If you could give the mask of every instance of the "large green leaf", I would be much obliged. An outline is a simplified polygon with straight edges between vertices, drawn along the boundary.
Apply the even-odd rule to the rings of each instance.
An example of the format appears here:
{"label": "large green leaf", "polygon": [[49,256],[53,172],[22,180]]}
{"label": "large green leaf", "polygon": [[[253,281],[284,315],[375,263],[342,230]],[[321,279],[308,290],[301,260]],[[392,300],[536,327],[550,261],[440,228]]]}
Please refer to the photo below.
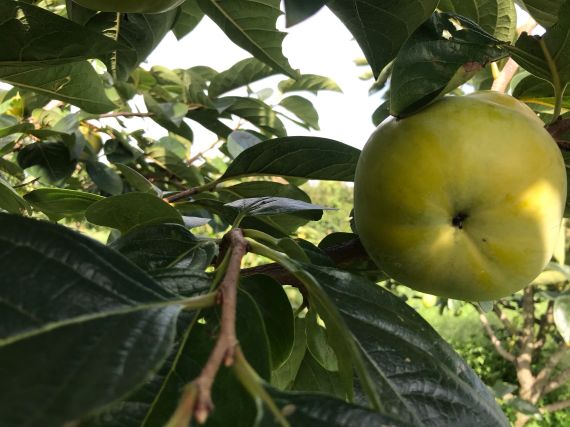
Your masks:
{"label": "large green leaf", "polygon": [[488,63],[508,55],[507,51],[501,47],[501,42],[485,32],[473,22],[464,18],[445,13],[434,13],[430,19],[417,30],[403,46],[394,62],[390,92],[390,113],[398,117],[409,115],[464,83]]}
{"label": "large green leaf", "polygon": [[178,10],[173,10],[158,14],[121,14],[119,26],[115,22],[117,17],[117,13],[100,13],[92,17],[85,25],[89,28],[98,32],[116,32],[117,27],[119,31],[116,37],[123,49],[112,56],[107,56],[106,63],[109,70],[115,70],[117,77],[121,80],[126,80],[139,64],[145,60],[172,28],[178,15]]}
{"label": "large green leaf", "polygon": [[37,209],[51,216],[70,216],[83,215],[89,206],[96,202],[104,199],[104,197],[99,195],[75,190],[52,188],[42,188],[32,191],[23,197]]}
{"label": "large green leaf", "polygon": [[102,81],[90,64],[85,61],[62,64],[46,65],[40,62],[24,64],[13,63],[0,66],[0,80],[15,86],[21,87],[74,105],[90,113],[99,114],[113,110],[116,106],[107,98]]}
{"label": "large green leaf", "polygon": [[[159,367],[170,351],[174,336],[176,320],[182,306],[172,304],[178,298],[164,289],[123,257],[96,242],[81,236],[63,227],[16,216],[0,214],[0,267],[3,279],[0,283],[0,371],[4,391],[0,400],[0,424],[8,426],[31,426],[60,427],[124,396],[143,383],[148,376]],[[29,263],[30,268],[22,269],[22,262]]]}
{"label": "large green leaf", "polygon": [[281,13],[279,0],[198,0],[199,6],[226,34],[234,43],[251,53],[256,58],[273,68],[293,78],[297,78],[297,72],[293,70],[284,56],[281,48],[285,33],[278,31],[275,27],[277,19]]}
{"label": "large green leaf", "polygon": [[513,0],[476,0],[467,2],[459,0],[440,0],[437,8],[443,11],[463,16],[471,19],[476,23],[484,30],[498,39],[507,42],[512,42],[516,32],[517,20],[515,6]]}
{"label": "large green leaf", "polygon": [[180,224],[155,224],[142,227],[138,227],[125,235],[114,241],[111,246],[128,258],[144,270],[152,270],[176,266],[182,268],[199,271],[203,271],[209,266],[217,252],[217,244],[210,239],[198,238]]}
{"label": "large green leaf", "polygon": [[[241,199],[260,197],[282,197],[310,203],[311,201],[308,195],[297,187],[290,184],[280,184],[275,182],[263,181],[253,181],[241,183],[233,186],[221,188],[219,191],[220,200],[227,203]],[[267,225],[271,230],[264,230],[272,235],[271,229],[279,230],[281,235],[287,235],[294,232],[301,226],[305,224],[310,220],[316,220],[321,217],[319,212],[311,211],[306,212],[300,211],[289,214],[277,214],[269,216],[247,217],[241,225],[246,228],[254,228],[259,229],[260,223]],[[231,222],[235,219],[236,212],[232,212]]]}
{"label": "large green leaf", "polygon": [[318,122],[319,120],[319,115],[313,104],[307,99],[300,96],[294,95],[282,99],[279,104],[280,105],[294,114],[302,121],[301,125],[309,129],[312,128],[316,130],[320,130]]}
{"label": "large green leaf", "polygon": [[344,24],[356,39],[373,71],[376,78],[382,70],[394,58],[405,41],[432,13],[438,4],[438,0],[377,0],[373,1],[363,0],[332,0],[326,4]]}
{"label": "large green leaf", "polygon": [[241,87],[278,73],[271,68],[256,58],[248,58],[238,62],[228,69],[220,73],[213,78],[208,88],[208,92],[211,97],[216,97],[237,88]]}
{"label": "large green leaf", "polygon": [[99,201],[89,206],[85,213],[86,219],[94,224],[100,225],[117,229],[123,233],[127,232],[136,226],[145,224],[168,223],[183,224],[182,218],[176,209],[161,199],[148,193],[127,193],[121,195],[109,197]]}
{"label": "large green leaf", "polygon": [[[207,360],[214,345],[219,327],[217,316],[208,315],[204,325],[185,315],[179,325],[178,341],[175,349],[161,370],[138,392],[124,401],[117,404],[107,412],[84,425],[88,427],[145,427],[164,426],[172,415],[179,401],[180,393],[184,386],[196,378]],[[255,424],[257,409],[255,404],[228,368],[222,367],[217,376],[213,386],[213,399],[215,408],[206,425],[210,427],[249,427]],[[239,292],[236,331],[242,350],[250,363],[262,377],[266,378],[269,374],[269,356],[267,340],[262,319],[253,299],[245,293]]]}
{"label": "large green leaf", "polygon": [[10,184],[0,175],[0,208],[8,212],[13,213],[19,213],[24,209],[28,208],[28,204]]}
{"label": "large green leaf", "polygon": [[[295,410],[287,411],[286,417],[291,426],[298,427],[350,427],[359,426],[366,427],[370,426],[393,427],[420,427],[416,424],[408,423],[398,419],[397,414],[380,413],[361,406],[348,403],[343,400],[316,393],[294,393],[270,389],[270,394],[278,406],[286,410],[290,408]],[[263,426],[277,426],[271,414],[266,411]]]}
{"label": "large green leaf", "polygon": [[89,176],[98,188],[102,191],[111,195],[120,195],[123,191],[123,182],[118,173],[102,162],[90,161],[86,163],[86,170]]}
{"label": "large green leaf", "polygon": [[365,359],[383,407],[402,420],[417,426],[458,426],[473,427],[482,425],[505,426],[509,423],[485,385],[467,365],[435,331],[432,327],[402,300],[379,286],[359,276],[333,269],[309,266],[307,270],[319,282],[341,313]]}
{"label": "large green leaf", "polygon": [[559,16],[559,20],[542,36],[531,36],[525,33],[521,34],[515,45],[509,48],[514,59],[525,69],[536,76],[550,82],[555,86],[559,86],[558,90],[563,92],[570,79],[570,51],[569,47],[570,33],[570,1],[566,1],[560,9]]}
{"label": "large green leaf", "polygon": [[63,142],[40,142],[28,145],[18,152],[17,159],[19,165],[24,169],[30,169],[28,172],[48,183],[56,183],[71,176],[77,164],[77,160],[73,159],[67,144]]}
{"label": "large green leaf", "polygon": [[245,290],[256,302],[262,315],[267,332],[269,343],[272,366],[272,370],[279,368],[289,357],[292,351],[294,340],[294,320],[291,305],[283,288],[280,284],[268,276],[258,275],[243,278],[241,284],[241,289]]}
{"label": "large green leaf", "polygon": [[337,92],[342,92],[341,88],[339,87],[337,83],[329,78],[323,76],[311,74],[303,74],[297,79],[289,79],[281,81],[278,85],[280,91],[284,93],[299,91],[307,91],[316,94],[321,90],[325,90]]}
{"label": "large green leaf", "polygon": [[199,8],[197,0],[187,0],[180,6],[180,13],[172,30],[175,35],[179,40],[191,32],[201,21],[204,15],[201,9]]}
{"label": "large green leaf", "polygon": [[288,28],[303,21],[318,12],[329,0],[285,0],[284,2],[286,14],[286,22]]}
{"label": "large green leaf", "polygon": [[542,26],[547,29],[553,25],[558,21],[559,11],[561,6],[566,0],[520,0],[520,1],[534,19]]}
{"label": "large green leaf", "polygon": [[312,137],[288,137],[264,141],[242,152],[230,165],[222,177],[223,180],[231,179],[245,176],[262,175],[272,175],[313,179],[344,181],[353,181],[356,165],[360,154],[359,150],[340,142],[324,138]]}
{"label": "large green leaf", "polygon": [[93,58],[103,58],[115,50],[124,48],[108,37],[86,29],[82,26],[48,11],[21,1],[3,0],[0,4],[0,44],[2,48],[0,52],[0,68],[17,65],[24,71],[28,65],[33,70],[41,65],[71,63]]}
{"label": "large green leaf", "polygon": [[263,131],[279,137],[284,137],[287,133],[284,125],[273,110],[271,106],[258,99],[242,97],[226,97],[219,98],[217,102],[229,104],[225,112],[233,114],[248,121]]}

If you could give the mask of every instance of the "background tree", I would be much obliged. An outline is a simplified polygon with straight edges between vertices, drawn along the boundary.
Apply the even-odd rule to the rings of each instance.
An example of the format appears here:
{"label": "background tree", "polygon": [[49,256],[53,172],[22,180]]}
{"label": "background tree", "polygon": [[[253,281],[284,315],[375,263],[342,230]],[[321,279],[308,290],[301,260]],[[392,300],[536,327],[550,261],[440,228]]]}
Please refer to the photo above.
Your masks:
{"label": "background tree", "polygon": [[[158,14],[97,12],[68,1],[0,1],[0,80],[12,86],[0,96],[0,135],[0,285],[0,424],[8,426],[186,426],[195,421],[214,425],[274,425],[507,426],[508,420],[485,385],[443,338],[403,300],[375,283],[385,278],[368,259],[354,233],[336,229],[320,241],[301,238],[300,226],[321,219],[340,186],[320,201],[309,187],[299,188],[306,180],[352,182],[360,150],[327,138],[287,136],[286,121],[317,130],[319,115],[304,93],[339,89],[329,78],[294,71],[280,49],[285,33],[276,29],[280,0],[187,0],[178,7]],[[284,1],[287,25],[292,26],[328,6],[359,42],[378,87],[390,87],[373,118],[376,123],[389,115],[405,117],[464,85],[508,90],[539,112],[563,150],[569,146],[564,90],[570,77],[570,1],[524,3],[545,31],[544,36],[517,35],[514,2],[505,0],[475,2],[469,9],[462,2],[426,0],[383,1]],[[221,72],[205,66],[176,70],[156,66],[148,71],[138,66],[171,30],[179,39],[192,31],[206,14],[250,57]],[[222,158],[188,154],[195,122],[214,133]],[[568,343],[568,296],[559,288],[551,308],[556,325]],[[520,348],[541,341],[540,325],[534,336],[528,288]],[[170,134],[156,141],[129,125],[133,117],[151,120]],[[252,82],[280,75],[277,100],[251,90]],[[246,252],[263,257],[265,265],[241,269]],[[109,233],[105,246],[68,228],[72,227],[99,237]],[[146,109],[139,112],[133,99],[143,99]],[[560,377],[550,375],[542,394]],[[519,394],[533,404],[534,394]]]}

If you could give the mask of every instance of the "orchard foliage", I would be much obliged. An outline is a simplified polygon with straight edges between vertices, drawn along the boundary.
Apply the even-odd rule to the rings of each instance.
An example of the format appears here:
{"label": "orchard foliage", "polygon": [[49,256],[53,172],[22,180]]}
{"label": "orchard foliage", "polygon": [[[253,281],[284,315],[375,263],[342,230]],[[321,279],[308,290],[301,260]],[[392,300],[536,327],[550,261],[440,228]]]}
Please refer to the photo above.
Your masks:
{"label": "orchard foliage", "polygon": [[[309,97],[321,91],[341,91],[331,79],[293,69],[280,48],[286,33],[275,27],[281,12],[279,0],[187,0],[179,7],[160,14],[117,14],[86,9],[69,0],[0,1],[0,80],[9,85],[0,98],[0,426],[186,426],[193,414],[213,426],[342,426],[365,425],[408,426],[508,426],[508,422],[489,390],[452,348],[408,305],[374,282],[384,278],[363,252],[354,233],[332,233],[319,243],[298,238],[299,227],[320,219],[327,206],[314,203],[299,186],[307,180],[352,182],[359,151],[341,142],[322,138],[287,135],[287,122],[319,130],[319,116]],[[509,56],[523,67],[511,82],[514,95],[529,104],[548,122],[568,111],[570,99],[563,94],[570,77],[570,0],[521,2],[547,31],[542,37],[517,33],[513,0],[441,0],[284,0],[287,26],[295,25],[327,6],[347,27],[361,47],[385,100],[372,117],[377,123],[390,114],[405,117],[466,83],[486,89]],[[252,55],[221,72],[206,65],[176,70],[140,66],[170,30],[180,39],[192,31],[206,15],[237,45]],[[197,123],[215,134],[222,157],[189,154]],[[200,372],[212,363],[217,344],[233,337],[240,343],[215,376]],[[240,250],[263,256],[274,264],[242,269],[236,296],[231,293],[233,273],[239,273]],[[168,136],[156,141],[132,127],[135,116],[168,130]],[[556,296],[559,329],[568,341],[568,295]],[[251,90],[251,85],[273,75],[281,78],[273,96]],[[69,228],[90,231],[112,230],[105,246]],[[198,393],[208,388],[196,385],[196,379],[212,378],[212,405]],[[568,137],[562,127],[556,136],[562,146]]]}

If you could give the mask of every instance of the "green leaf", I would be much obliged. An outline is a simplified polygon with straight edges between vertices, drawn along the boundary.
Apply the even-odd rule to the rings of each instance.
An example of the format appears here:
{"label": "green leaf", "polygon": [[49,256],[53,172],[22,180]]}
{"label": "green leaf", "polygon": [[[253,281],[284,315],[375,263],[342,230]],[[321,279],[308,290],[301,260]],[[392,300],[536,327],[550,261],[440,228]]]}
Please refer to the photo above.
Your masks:
{"label": "green leaf", "polygon": [[235,158],[244,151],[249,148],[257,144],[262,141],[261,139],[251,133],[246,131],[242,131],[238,130],[233,132],[228,136],[227,141],[227,147],[228,151],[233,158]]}
{"label": "green leaf", "polygon": [[[306,316],[306,325],[307,347],[314,360],[321,365],[323,369],[330,371],[338,371],[338,361],[333,349],[327,342],[327,334],[325,328],[318,323],[317,313],[313,310],[309,310]],[[305,389],[308,391],[317,391],[313,389]]]}
{"label": "green leaf", "polygon": [[42,188],[32,191],[23,197],[37,209],[51,216],[72,216],[83,215],[89,206],[96,202],[104,199],[103,196],[98,195],[75,190],[50,188]]}
{"label": "green leaf", "polygon": [[[224,205],[236,209],[244,215],[251,216],[260,216],[286,214],[295,213],[301,211],[312,211],[333,210],[335,209],[305,202],[298,200],[280,197],[261,197],[255,198],[240,199]],[[320,211],[319,219],[322,214]]]}
{"label": "green leaf", "polygon": [[566,0],[520,0],[520,1],[535,20],[542,26],[547,29],[554,25],[558,20],[559,14],[559,10]]}
{"label": "green leaf", "polygon": [[346,394],[341,386],[341,380],[338,372],[326,370],[313,356],[311,352],[307,352],[299,368],[298,374],[292,387],[292,390],[300,391],[317,392],[332,395],[344,400],[346,399]]}
{"label": "green leaf", "polygon": [[[0,330],[0,370],[4,389],[13,391],[4,395],[0,402],[0,424],[8,426],[41,425],[47,427],[60,427],[125,396],[144,382],[149,375],[161,365],[172,347],[177,317],[182,305],[171,305],[177,297],[163,289],[147,275],[113,251],[64,227],[15,216],[0,215],[0,266],[3,276],[0,286],[0,299],[2,303],[2,320]],[[33,267],[22,273],[22,260],[33,260]]]}
{"label": "green leaf", "polygon": [[507,420],[487,388],[472,370],[434,330],[430,325],[402,300],[374,283],[361,277],[329,268],[305,266],[308,272],[317,280],[340,311],[367,363],[369,374],[372,378],[384,408],[399,414],[399,418],[414,425],[460,426],[478,426],[483,425],[510,426]]}
{"label": "green leaf", "polygon": [[338,84],[329,78],[323,76],[311,74],[304,74],[296,79],[289,79],[281,81],[278,85],[280,92],[285,93],[299,91],[307,91],[316,94],[321,90],[325,90],[343,93]]}
{"label": "green leaf", "polygon": [[[153,51],[172,28],[178,15],[178,10],[174,9],[160,14],[121,14],[117,38],[123,50],[117,52],[116,56],[110,55],[105,59],[108,70],[116,70],[118,80],[126,80],[129,76]],[[101,33],[107,33],[116,34],[116,13],[100,13],[91,18],[85,25],[89,28]],[[116,68],[112,63],[116,57]]]}
{"label": "green leaf", "polygon": [[181,225],[175,224],[156,224],[138,227],[113,242],[110,246],[124,255],[141,268],[148,271],[158,269],[176,267],[190,270],[203,271],[210,265],[217,252],[217,245],[213,240],[196,237]]}
{"label": "green leaf", "polygon": [[148,193],[127,193],[121,195],[109,197],[92,204],[87,210],[85,214],[88,221],[94,224],[100,225],[117,229],[123,233],[127,232],[136,226],[144,224],[169,223],[183,224],[182,218],[176,209],[161,199]]}
{"label": "green leaf", "polygon": [[357,41],[373,71],[376,79],[382,70],[396,55],[403,44],[410,36],[434,11],[438,3],[438,0],[378,0],[373,2],[365,0],[333,0],[326,4],[349,30]]}
{"label": "green leaf", "polygon": [[272,371],[282,366],[291,354],[293,348],[294,338],[294,320],[291,305],[287,296],[281,285],[273,279],[268,276],[260,275],[256,275],[243,278],[240,287],[250,295],[256,302],[264,322],[269,342]]}
{"label": "green leaf", "polygon": [[9,183],[0,175],[0,208],[8,212],[18,214],[24,209],[28,209],[29,205]]}
{"label": "green leaf", "polygon": [[41,8],[19,1],[4,0],[0,5],[0,43],[3,47],[0,53],[0,68],[9,67],[18,65],[23,70],[31,71],[42,65],[47,65],[71,63],[93,58],[103,59],[107,55],[118,49],[122,51],[123,47],[108,37],[89,30],[69,20]]}
{"label": "green leaf", "polygon": [[[238,184],[234,186],[226,187],[219,190],[220,200],[226,203],[245,198],[266,197],[284,197],[310,203],[310,199],[308,195],[297,187],[290,184],[280,184],[275,182],[263,181],[253,181]],[[319,212],[309,211],[257,217],[246,217],[242,223],[242,227],[249,228],[259,229],[273,235],[284,236],[291,234],[310,220],[317,220],[320,216]],[[227,218],[230,224],[235,220],[236,211],[230,208],[223,208],[230,211],[231,215]],[[277,235],[273,230],[278,230]]]}
{"label": "green leaf", "polygon": [[[196,378],[209,357],[219,331],[219,322],[217,317],[209,313],[204,324],[186,316],[179,326],[177,345],[163,367],[144,387],[124,401],[119,403],[82,427],[140,427],[163,426],[167,423],[177,406],[182,388]],[[232,370],[222,367],[218,373],[214,382],[212,399],[216,406],[208,420],[208,427],[249,427],[255,424],[257,413],[256,405],[234,376]],[[239,292],[238,299],[236,331],[243,352],[254,369],[263,377],[269,376],[269,350],[262,319],[255,303],[245,292]]]}
{"label": "green leaf", "polygon": [[281,13],[279,0],[198,0],[199,6],[225,33],[234,43],[251,53],[256,58],[278,71],[293,78],[297,78],[297,72],[293,70],[284,56],[281,47],[285,34],[275,29],[276,21]]}
{"label": "green leaf", "polygon": [[360,153],[358,149],[330,139],[314,137],[287,137],[264,141],[244,151],[231,163],[221,179],[224,180],[247,176],[262,175],[274,175],[288,177],[342,181],[353,181],[355,169]]}
{"label": "green leaf", "polygon": [[219,120],[220,116],[216,110],[204,108],[202,108],[195,110],[191,110],[188,112],[187,117],[195,121],[203,126],[207,129],[214,133],[221,138],[226,139],[232,131],[232,129],[226,125],[226,124]]}
{"label": "green leaf", "polygon": [[501,41],[510,42],[515,38],[517,20],[515,6],[513,0],[475,0],[471,2],[467,2],[459,0],[441,0],[438,5],[439,10],[468,18],[477,24],[485,31]]}
{"label": "green leaf", "polygon": [[220,73],[213,78],[208,88],[208,92],[211,97],[215,98],[222,94],[270,76],[278,74],[275,70],[259,60],[255,58],[248,58],[238,62],[228,69]]}
{"label": "green leaf", "polygon": [[291,389],[305,355],[306,351],[305,318],[294,318],[294,342],[290,355],[282,366],[272,371],[271,384],[280,389]]}
{"label": "green leaf", "polygon": [[303,21],[318,12],[329,0],[285,0],[286,22],[287,27],[291,27]]}
{"label": "green leaf", "polygon": [[390,114],[401,117],[411,114],[461,85],[470,79],[488,63],[508,55],[507,51],[501,47],[501,42],[485,32],[473,22],[458,16],[437,12],[417,30],[403,46],[394,62],[390,93]]}
{"label": "green leaf", "polygon": [[25,169],[32,168],[28,172],[45,182],[50,183],[56,183],[69,177],[74,171],[78,162],[71,157],[71,153],[66,143],[60,142],[39,142],[25,146],[18,152],[17,159],[19,166]]}
{"label": "green leaf", "polygon": [[563,93],[566,86],[570,80],[570,51],[568,48],[568,41],[570,37],[570,1],[567,1],[560,9],[558,22],[551,27],[543,36],[531,36],[525,33],[521,34],[515,45],[509,47],[512,57],[525,69],[536,76],[552,83],[556,90],[554,91]]}
{"label": "green leaf", "polygon": [[20,180],[22,180],[25,178],[25,174],[21,167],[17,165],[17,164],[5,159],[0,157],[0,171],[2,171]]}
{"label": "green leaf", "polygon": [[197,0],[187,0],[180,6],[180,13],[172,30],[177,39],[179,40],[194,30],[201,21],[204,15],[201,9],[199,8]]}
{"label": "green leaf", "polygon": [[[269,393],[279,407],[284,409],[295,408],[291,413],[287,413],[286,417],[291,426],[332,427],[376,426],[389,427],[420,427],[416,424],[406,423],[395,414],[381,413],[362,406],[348,403],[343,399],[339,399],[317,393],[299,393],[285,392],[274,389],[268,389]],[[271,426],[275,425],[271,415],[266,412],[263,425]]]}
{"label": "green leaf", "polygon": [[385,101],[373,112],[372,117],[372,121],[375,127],[381,124],[384,120],[390,116],[390,101]]}
{"label": "green leaf", "polygon": [[148,94],[145,94],[144,98],[145,104],[149,112],[153,114],[151,117],[156,123],[171,132],[181,136],[191,141],[193,140],[193,132],[187,123],[182,120],[188,112],[188,106],[180,102],[168,103],[159,103]]}
{"label": "green leaf", "polygon": [[282,99],[279,104],[294,114],[303,122],[304,122],[306,127],[315,129],[316,130],[320,130],[318,122],[319,120],[319,116],[317,111],[311,102],[303,97],[294,95]]}
{"label": "green leaf", "polygon": [[21,87],[47,96],[51,98],[67,102],[93,114],[100,114],[108,112],[117,107],[107,98],[103,83],[98,75],[87,61],[81,62],[71,62],[64,64],[46,65],[40,62],[36,63],[29,63],[24,65],[15,63],[0,66],[0,80],[15,86]]}
{"label": "green leaf", "polygon": [[259,99],[240,97],[223,97],[216,101],[230,104],[225,112],[233,114],[248,121],[263,131],[276,136],[281,137],[286,136],[286,130],[283,124],[271,107]]}
{"label": "green leaf", "polygon": [[118,174],[108,166],[100,162],[86,162],[86,170],[89,176],[99,189],[111,195],[118,195],[122,193],[123,189],[123,182]]}
{"label": "green leaf", "polygon": [[126,180],[132,188],[138,192],[148,193],[162,197],[162,191],[157,187],[149,181],[142,175],[138,172],[132,168],[126,165],[119,163],[115,163],[115,165],[123,175]]}
{"label": "green leaf", "polygon": [[563,338],[566,344],[570,346],[570,295],[562,295],[557,297],[554,304],[554,322],[558,331]]}
{"label": "green leaf", "polygon": [[212,279],[210,275],[201,271],[196,271],[184,267],[180,268],[170,268],[152,271],[150,273],[155,281],[161,285],[161,287],[177,295],[188,297],[194,297],[209,292],[211,287]]}

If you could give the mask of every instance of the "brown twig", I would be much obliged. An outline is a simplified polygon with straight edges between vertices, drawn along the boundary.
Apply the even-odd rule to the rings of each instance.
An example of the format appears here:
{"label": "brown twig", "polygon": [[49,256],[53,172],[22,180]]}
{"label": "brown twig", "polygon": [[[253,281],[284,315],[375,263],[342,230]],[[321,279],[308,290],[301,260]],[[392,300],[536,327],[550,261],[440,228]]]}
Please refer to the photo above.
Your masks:
{"label": "brown twig", "polygon": [[[247,243],[240,229],[234,229],[228,233],[227,237],[230,242],[230,256],[225,275],[219,286],[219,302],[222,307],[220,332],[216,344],[200,374],[191,384],[186,397],[190,402],[182,400],[180,405],[187,408],[199,423],[204,423],[207,419],[213,408],[211,393],[213,382],[222,363],[226,366],[231,366],[234,362],[235,349],[238,343],[236,332],[236,316],[237,290],[242,260],[247,251]],[[194,394],[192,388],[196,390]]]}
{"label": "brown twig", "polygon": [[561,360],[562,360],[569,348],[565,343],[560,345],[558,350],[552,354],[545,364],[544,368],[539,372],[536,378],[535,388],[540,390],[544,388],[556,367]]}
{"label": "brown twig", "polygon": [[549,393],[559,388],[565,384],[570,381],[570,367],[560,373],[545,386],[543,390],[543,394]]}
{"label": "brown twig", "polygon": [[546,127],[547,131],[555,138],[561,135],[570,130],[570,118],[563,118],[559,117],[556,121],[550,124]]}
{"label": "brown twig", "polygon": [[492,85],[491,90],[500,92],[504,94],[507,90],[512,79],[518,70],[519,66],[512,58],[509,58],[500,73],[498,77],[494,80]]}
{"label": "brown twig", "polygon": [[494,304],[493,309],[493,311],[495,314],[503,324],[505,327],[513,337],[517,337],[517,331],[515,327],[513,326],[511,322],[505,314],[497,304]]}
{"label": "brown twig", "polygon": [[570,407],[570,399],[569,399],[557,402],[544,406],[540,411],[544,413],[556,412],[557,411],[565,409],[569,407]]}
{"label": "brown twig", "polygon": [[514,355],[506,350],[502,345],[501,341],[498,338],[490,325],[488,320],[486,316],[483,312],[480,312],[479,317],[482,325],[499,355],[509,362],[514,363],[516,359]]}
{"label": "brown twig", "polygon": [[213,143],[205,149],[201,151],[189,159],[186,163],[190,165],[191,164],[197,160],[203,157],[208,152],[215,148],[215,147],[223,140],[219,139]]}
{"label": "brown twig", "polygon": [[128,117],[142,117],[140,118],[148,117],[152,117],[156,114],[145,112],[147,113],[141,112],[112,112],[114,113],[109,113],[100,115],[96,118],[99,119],[107,118]]}
{"label": "brown twig", "polygon": [[[369,260],[369,257],[358,238],[336,245],[325,248],[324,251],[331,259],[336,266],[341,268],[349,265],[355,262]],[[283,267],[277,263],[272,263],[255,267],[247,268],[241,271],[243,276],[250,276],[256,274],[266,274],[282,284],[288,284],[302,289],[302,285],[298,279]]]}

